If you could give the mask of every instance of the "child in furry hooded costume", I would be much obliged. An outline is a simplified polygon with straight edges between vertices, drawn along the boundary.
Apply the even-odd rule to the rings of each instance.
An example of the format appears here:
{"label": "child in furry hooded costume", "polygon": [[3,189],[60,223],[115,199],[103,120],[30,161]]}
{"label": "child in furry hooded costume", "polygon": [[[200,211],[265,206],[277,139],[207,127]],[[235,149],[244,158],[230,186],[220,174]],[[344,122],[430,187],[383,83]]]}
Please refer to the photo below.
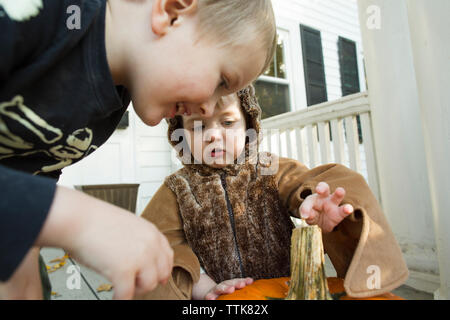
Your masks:
{"label": "child in furry hooded costume", "polygon": [[[324,248],[337,272],[338,277],[344,278],[344,286],[347,294],[356,297],[373,296],[387,292],[401,285],[408,278],[408,271],[400,249],[377,201],[361,175],[339,164],[329,164],[310,169],[295,160],[277,157],[271,154],[251,152],[257,150],[260,128],[260,109],[255,96],[253,87],[249,86],[237,93],[236,106],[245,123],[246,129],[252,129],[257,133],[246,137],[241,157],[228,164],[214,160],[225,156],[224,144],[220,147],[215,137],[202,137],[200,152],[189,152],[189,142],[197,128],[192,128],[191,116],[179,116],[169,120],[168,136],[171,144],[175,147],[184,163],[184,167],[168,177],[147,206],[142,216],[156,225],[167,237],[174,251],[174,269],[167,285],[160,285],[151,292],[136,299],[173,299],[214,298],[223,293],[238,289],[256,279],[289,276],[290,237],[293,226],[290,216],[300,217],[300,213],[309,213],[308,223],[319,224],[323,232]],[[381,284],[375,288],[367,285],[371,266],[379,266]],[[214,159],[208,164],[191,162],[202,162],[202,154],[209,154]],[[226,105],[216,107],[217,119],[222,119],[221,109],[234,109]],[[229,124],[220,120],[218,130],[223,130]],[[200,274],[200,266],[205,270],[206,274]],[[209,145],[214,147],[205,152]],[[177,140],[181,135],[182,143]]]}

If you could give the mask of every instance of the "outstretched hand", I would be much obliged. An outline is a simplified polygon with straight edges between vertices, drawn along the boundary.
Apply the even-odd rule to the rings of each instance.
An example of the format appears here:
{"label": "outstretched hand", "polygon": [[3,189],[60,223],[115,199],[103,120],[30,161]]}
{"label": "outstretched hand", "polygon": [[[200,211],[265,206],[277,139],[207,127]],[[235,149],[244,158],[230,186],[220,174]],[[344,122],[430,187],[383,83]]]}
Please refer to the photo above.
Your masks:
{"label": "outstretched hand", "polygon": [[211,289],[205,296],[205,300],[214,300],[216,299],[221,295],[234,293],[235,289],[241,289],[248,285],[249,285],[253,282],[253,278],[238,278],[226,280],[218,284]]}
{"label": "outstretched hand", "polygon": [[317,185],[314,193],[305,198],[300,207],[299,210],[302,220],[303,219],[310,225],[318,225],[322,230],[325,233],[331,232],[340,222],[354,211],[353,207],[349,204],[340,205],[345,196],[345,189],[341,187],[337,188],[334,193],[330,194],[330,188],[328,184],[324,182],[321,182]]}

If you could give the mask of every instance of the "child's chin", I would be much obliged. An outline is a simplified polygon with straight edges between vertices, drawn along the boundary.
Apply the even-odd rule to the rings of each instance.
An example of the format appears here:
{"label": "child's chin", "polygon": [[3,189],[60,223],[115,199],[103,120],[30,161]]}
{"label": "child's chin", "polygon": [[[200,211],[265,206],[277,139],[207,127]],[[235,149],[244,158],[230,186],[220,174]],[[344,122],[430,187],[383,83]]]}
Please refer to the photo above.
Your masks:
{"label": "child's chin", "polygon": [[225,167],[229,164],[221,163],[212,163],[214,164],[209,164],[209,166],[215,168],[220,169]]}
{"label": "child's chin", "polygon": [[142,121],[147,125],[150,126],[156,126],[161,122],[163,118],[157,117],[151,117],[153,118],[148,118]]}
{"label": "child's chin", "polygon": [[226,159],[221,159],[214,161],[211,163],[206,163],[211,167],[219,169],[222,168],[234,163],[228,163],[224,160]]}

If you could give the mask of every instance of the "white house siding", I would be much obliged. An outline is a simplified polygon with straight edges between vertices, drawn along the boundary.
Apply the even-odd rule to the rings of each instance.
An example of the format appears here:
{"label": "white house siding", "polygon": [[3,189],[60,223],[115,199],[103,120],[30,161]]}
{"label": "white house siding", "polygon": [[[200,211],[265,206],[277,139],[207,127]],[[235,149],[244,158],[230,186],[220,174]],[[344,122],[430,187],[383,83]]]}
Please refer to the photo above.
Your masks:
{"label": "white house siding", "polygon": [[109,140],[91,155],[74,165],[64,169],[59,184],[70,187],[77,185],[136,183],[140,183],[136,209],[136,213],[140,215],[152,196],[163,182],[164,178],[172,172],[171,148],[167,141],[166,134],[167,126],[164,120],[157,127],[150,127],[144,124],[136,115],[131,104],[129,110],[129,128],[116,130]]}
{"label": "white house siding", "polygon": [[64,168],[58,184],[65,186],[72,187],[76,185],[107,184],[120,183],[135,183],[136,179],[135,165],[136,159],[136,147],[134,143],[135,137],[135,117],[130,114],[130,124],[128,128],[124,130],[116,130],[109,140],[90,155],[73,165]]}
{"label": "white house siding", "polygon": [[334,100],[342,97],[338,49],[338,40],[339,36],[355,41],[358,60],[360,86],[361,92],[366,90],[363,62],[363,58],[357,6],[356,0],[272,0],[273,5],[279,30],[288,33],[288,46],[289,50],[286,54],[288,76],[291,80],[291,88],[294,98],[292,111],[303,109],[307,107],[300,31],[300,25],[305,25],[320,31],[321,33],[328,101]]}
{"label": "white house siding", "polygon": [[167,139],[167,125],[164,119],[157,127],[150,127],[146,125],[136,116],[136,135],[137,171],[137,180],[141,184],[138,196],[137,212],[140,214],[147,204],[153,195],[163,183],[165,177],[172,173],[171,148]]}

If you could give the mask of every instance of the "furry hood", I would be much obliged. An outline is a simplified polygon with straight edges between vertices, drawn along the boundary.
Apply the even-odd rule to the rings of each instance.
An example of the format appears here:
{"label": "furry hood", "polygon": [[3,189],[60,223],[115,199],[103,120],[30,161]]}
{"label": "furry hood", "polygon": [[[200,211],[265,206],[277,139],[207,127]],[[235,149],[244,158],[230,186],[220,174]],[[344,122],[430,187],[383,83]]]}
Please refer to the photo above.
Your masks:
{"label": "furry hood", "polygon": [[[246,154],[246,162],[251,158],[254,159],[257,155],[259,147],[259,143],[261,140],[261,128],[260,124],[261,120],[261,109],[258,103],[253,85],[250,85],[245,88],[237,92],[238,97],[240,100],[241,106],[246,122],[247,130],[253,129],[255,134],[249,136],[252,138],[247,138],[245,150]],[[175,118],[167,119],[168,125],[168,132],[167,134],[169,142],[176,150],[179,158],[184,165],[188,165],[185,163],[194,163],[192,156],[188,157],[184,157],[183,150],[189,150],[187,143],[183,135],[174,134],[176,129],[182,129],[182,116],[176,116]]]}

